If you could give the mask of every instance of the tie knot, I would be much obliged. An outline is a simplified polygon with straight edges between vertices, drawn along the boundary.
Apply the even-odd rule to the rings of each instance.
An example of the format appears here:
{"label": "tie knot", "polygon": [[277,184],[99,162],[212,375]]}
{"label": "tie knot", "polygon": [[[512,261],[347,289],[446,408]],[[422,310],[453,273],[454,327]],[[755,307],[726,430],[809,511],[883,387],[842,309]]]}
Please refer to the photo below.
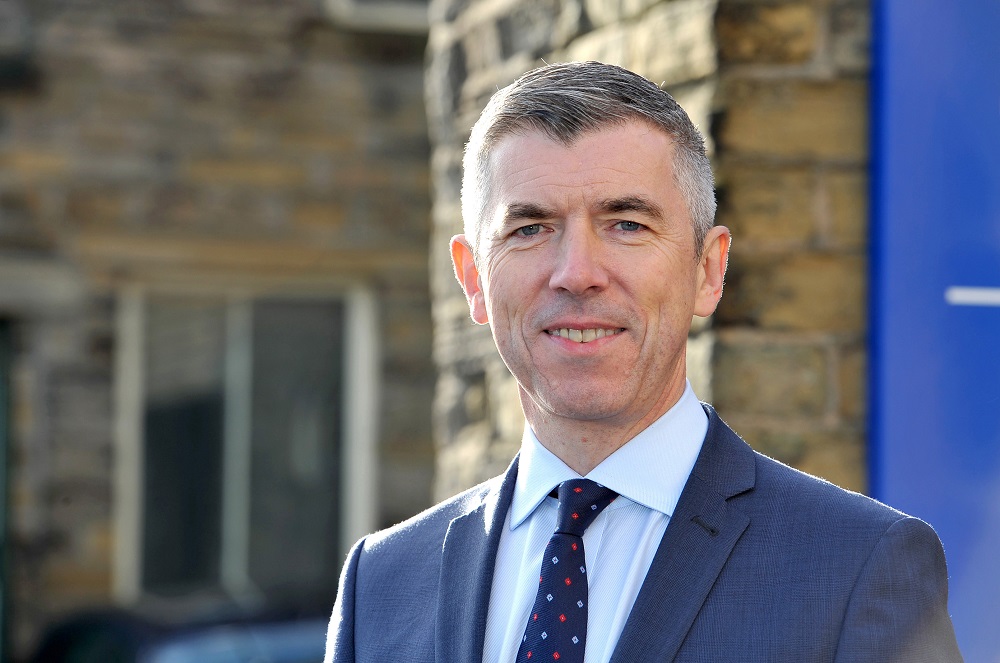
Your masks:
{"label": "tie knot", "polygon": [[558,522],[556,531],[581,537],[587,528],[606,507],[617,497],[617,493],[588,479],[575,479],[562,482],[558,488]]}

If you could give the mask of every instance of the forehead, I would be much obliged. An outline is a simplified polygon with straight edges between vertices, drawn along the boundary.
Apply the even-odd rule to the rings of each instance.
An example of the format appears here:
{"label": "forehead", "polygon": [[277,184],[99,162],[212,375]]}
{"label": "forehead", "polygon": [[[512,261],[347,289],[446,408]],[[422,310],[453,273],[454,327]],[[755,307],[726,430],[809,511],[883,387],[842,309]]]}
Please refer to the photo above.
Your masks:
{"label": "forehead", "polygon": [[540,131],[532,130],[506,136],[495,145],[490,157],[489,180],[491,207],[508,205],[522,197],[545,198],[550,204],[569,203],[574,199],[627,195],[667,198],[680,197],[673,176],[673,141],[667,133],[644,122],[630,121],[582,134],[569,144],[555,140]]}

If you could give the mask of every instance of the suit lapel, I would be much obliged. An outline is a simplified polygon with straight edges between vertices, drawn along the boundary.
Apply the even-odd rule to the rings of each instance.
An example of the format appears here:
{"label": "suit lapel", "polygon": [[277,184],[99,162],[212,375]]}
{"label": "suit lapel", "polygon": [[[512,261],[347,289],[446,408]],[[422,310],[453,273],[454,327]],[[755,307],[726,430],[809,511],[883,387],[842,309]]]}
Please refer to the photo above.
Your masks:
{"label": "suit lapel", "polygon": [[641,661],[673,661],[683,641],[734,547],[749,523],[749,517],[726,500],[753,488],[755,474],[753,452],[722,422],[711,408],[706,407],[711,422],[699,457],[684,489],[612,656],[611,663],[637,663]]}
{"label": "suit lapel", "polygon": [[436,661],[443,663],[464,663],[481,660],[496,555],[502,530],[512,499],[518,462],[516,457],[497,487],[490,488],[481,504],[469,513],[453,520],[450,524],[443,544],[436,624]]}

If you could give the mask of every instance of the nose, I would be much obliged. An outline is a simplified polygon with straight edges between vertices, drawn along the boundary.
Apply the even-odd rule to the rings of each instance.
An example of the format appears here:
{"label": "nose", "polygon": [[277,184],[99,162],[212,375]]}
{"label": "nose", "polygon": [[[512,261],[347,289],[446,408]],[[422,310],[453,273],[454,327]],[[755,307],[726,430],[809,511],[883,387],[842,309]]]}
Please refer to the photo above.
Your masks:
{"label": "nose", "polygon": [[600,291],[608,285],[608,274],[603,264],[603,258],[601,254],[601,243],[590,224],[568,224],[557,243],[555,261],[549,284],[552,289],[564,290],[576,295],[581,295],[591,290]]}

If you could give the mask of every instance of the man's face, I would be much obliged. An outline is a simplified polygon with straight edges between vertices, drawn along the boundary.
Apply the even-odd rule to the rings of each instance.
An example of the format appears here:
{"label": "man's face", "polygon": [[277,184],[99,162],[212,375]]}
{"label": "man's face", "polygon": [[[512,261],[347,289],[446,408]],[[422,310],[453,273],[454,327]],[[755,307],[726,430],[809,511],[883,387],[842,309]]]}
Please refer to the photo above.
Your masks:
{"label": "man's face", "polygon": [[507,136],[495,148],[491,157],[491,198],[486,208],[477,265],[467,242],[461,235],[451,243],[457,273],[468,297],[473,320],[490,326],[501,356],[519,383],[525,415],[606,422],[621,426],[647,425],[676,402],[684,386],[686,341],[692,314],[711,315],[720,296],[728,241],[726,228],[717,227],[709,234],[704,255],[696,253],[690,216],[672,175],[672,141],[666,133],[638,121],[585,134],[567,147],[538,132]]}

